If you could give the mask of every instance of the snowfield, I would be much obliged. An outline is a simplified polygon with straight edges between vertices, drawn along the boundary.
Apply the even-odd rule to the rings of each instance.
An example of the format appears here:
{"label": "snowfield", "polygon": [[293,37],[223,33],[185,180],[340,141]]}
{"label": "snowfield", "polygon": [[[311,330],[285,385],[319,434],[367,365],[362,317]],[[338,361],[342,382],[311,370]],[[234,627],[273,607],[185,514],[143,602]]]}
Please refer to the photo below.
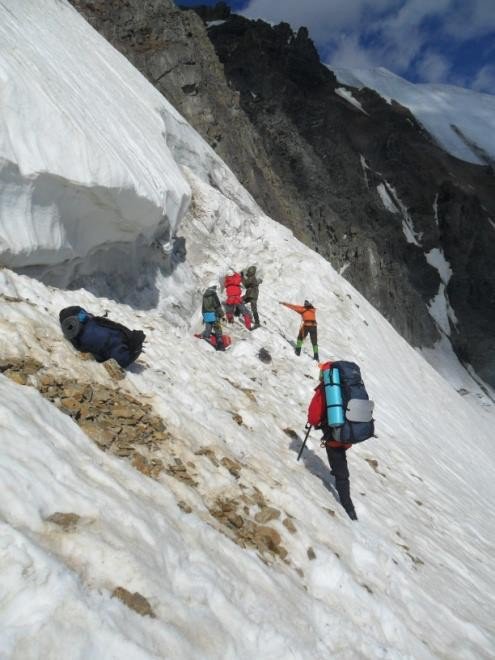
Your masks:
{"label": "snowfield", "polygon": [[[158,308],[146,312],[80,291],[66,292],[5,270],[1,271],[0,344],[10,357],[30,355],[45,365],[41,373],[114,387],[102,365],[85,361],[61,337],[56,316],[60,307],[77,303],[136,328],[143,327],[148,336],[146,352],[119,387],[154,407],[173,437],[153,454],[169,465],[177,457],[190,467],[198,486],[190,486],[163,472],[156,481],[137,472],[127,461],[102,453],[74,422],[28,386],[18,386],[0,375],[2,518],[0,636],[6,657],[324,658],[333,653],[346,657],[489,657],[495,641],[492,625],[495,579],[491,557],[495,539],[493,485],[494,455],[493,413],[463,398],[424,361],[359,294],[320,257],[296,241],[288,231],[263,216],[249,216],[186,170],[195,203],[181,226],[189,257],[168,277],[160,277],[161,305],[167,305],[172,292],[182,288],[181,314],[168,321]],[[378,437],[349,451],[352,490],[360,522],[352,524],[335,499],[324,451],[319,448],[318,433],[312,433],[302,462],[296,463],[308,404],[319,372],[307,353],[296,359],[291,342],[297,333],[298,318],[276,303],[278,299],[300,300],[309,295],[318,309],[321,359],[339,357],[358,361],[375,404]],[[260,308],[264,327],[249,335],[239,323],[233,327],[234,346],[222,355],[191,336],[199,327],[200,292],[212,276],[222,274],[227,262],[243,267],[254,260],[264,268]],[[256,487],[281,516],[268,524],[280,534],[287,556],[285,560],[238,546],[208,511],[217,497],[238,499]],[[157,618],[140,617],[110,595],[118,585],[147,597]],[[197,452],[204,448],[242,464],[238,479]],[[65,532],[46,519],[55,512],[72,512],[82,517],[75,529]],[[272,364],[262,364],[257,355],[262,346],[272,354]],[[292,534],[281,522],[289,516],[296,531]],[[192,510],[186,514],[177,503],[185,502]]]}
{"label": "snowfield", "polygon": [[[70,261],[70,277],[81,258],[85,258],[84,270],[88,271],[91,256],[99,269],[114,267],[110,249],[121,244],[149,243],[156,237],[169,242],[190,200],[190,189],[178,165],[185,162],[201,176],[207,176],[227,193],[236,180],[226,166],[154,87],[65,1],[43,0],[0,0],[0,78],[2,89],[2,103],[0,139],[0,261],[11,267],[55,265]],[[238,201],[246,206],[254,205],[248,194],[242,189]],[[78,45],[84,43],[84,57]]]}
{"label": "snowfield", "polygon": [[[175,111],[163,115],[175,174],[156,170],[155,189],[183,196],[174,237],[161,238],[139,265],[139,278],[120,273],[118,290],[107,275],[92,271],[90,256],[81,289],[67,289],[63,276],[52,285],[13,270],[8,259],[0,269],[0,372],[0,401],[0,527],[0,657],[11,660],[198,658],[212,659],[441,658],[493,658],[495,595],[493,552],[495,545],[495,407],[454,358],[448,343],[430,357],[445,376],[435,371],[331,265],[262,213],[217,157]],[[337,501],[332,477],[317,432],[312,432],[301,462],[297,462],[309,402],[319,375],[306,343],[300,358],[293,354],[299,319],[277,301],[301,302],[308,297],[317,308],[320,358],[358,361],[375,408],[377,437],[350,449],[351,491],[360,521],[352,523]],[[142,422],[131,424],[127,454],[101,450],[57,396],[52,402],[40,394],[44,383],[60,383],[63,390],[73,383],[120,397],[128,396],[163,422],[167,431],[157,443],[142,446]],[[249,334],[239,322],[224,329],[233,336],[232,348],[221,354],[191,335],[201,329],[201,293],[212,278],[220,280],[230,265],[240,269],[257,263],[263,277],[259,304],[262,327]],[[114,381],[102,365],[84,358],[63,339],[58,322],[59,309],[76,304],[147,333],[145,352],[120,381]],[[29,33],[28,47],[48,53],[39,36],[53,23],[63,27],[69,52],[87,26],[64,1],[23,2],[23,17],[14,1],[0,0],[0,12],[18,32],[37,15],[39,33]],[[80,132],[93,173],[106,172],[97,184],[110,195],[124,170],[117,150],[131,152],[135,145],[123,129],[103,153],[86,125]],[[113,54],[119,70],[107,71],[106,88],[119,81],[129,112],[136,96],[146,110],[167,105],[119,55]],[[56,244],[46,226],[19,212],[18,233],[37,231],[36,242],[23,242],[23,251],[49,246],[48,266],[58,261]],[[51,144],[52,174],[70,179],[63,150],[67,145],[55,122],[45,142]],[[20,153],[38,135],[29,112],[11,140]],[[112,595],[119,587],[147,599],[143,616]],[[242,530],[258,524],[272,542],[265,547],[242,542]],[[0,191],[0,204],[23,205],[24,185]],[[132,172],[134,191],[149,187],[147,158]],[[26,357],[40,364],[22,379],[7,366]],[[115,238],[116,206],[101,215],[101,231]],[[150,476],[136,468],[136,449],[161,468]],[[138,142],[143,154],[159,148],[144,126]],[[92,223],[79,223],[81,245],[91,240]],[[47,209],[56,204],[57,193],[46,187]],[[270,352],[271,363],[259,360],[260,349]],[[59,85],[68,93],[61,65]],[[0,116],[11,120],[11,105]],[[88,97],[98,89],[88,82]],[[6,66],[2,41],[1,71]],[[80,60],[93,57],[88,47]],[[59,514],[71,514],[62,525]]]}
{"label": "snowfield", "polygon": [[455,157],[472,163],[485,165],[495,160],[495,96],[450,85],[434,84],[413,84],[383,68],[367,69],[355,69],[331,68],[340,83],[353,87],[367,87],[374,90],[388,101],[394,100],[409,109],[423,127],[429,132],[442,148]]}

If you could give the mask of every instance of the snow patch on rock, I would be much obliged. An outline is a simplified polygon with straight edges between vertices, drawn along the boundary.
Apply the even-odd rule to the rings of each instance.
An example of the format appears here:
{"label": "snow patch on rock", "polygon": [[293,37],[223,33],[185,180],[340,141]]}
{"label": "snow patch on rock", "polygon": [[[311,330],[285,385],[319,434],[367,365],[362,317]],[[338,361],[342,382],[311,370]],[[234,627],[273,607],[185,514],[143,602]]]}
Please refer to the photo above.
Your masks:
{"label": "snow patch on rock", "polygon": [[377,186],[377,191],[384,206],[387,210],[395,214],[400,214],[402,217],[402,224],[403,232],[408,242],[418,246],[421,244],[422,234],[416,232],[413,221],[406,206],[400,199],[394,187],[387,181]]}
{"label": "snow patch on rock", "polygon": [[390,195],[385,184],[381,183],[377,187],[377,191],[384,206],[389,212],[396,214],[400,212],[391,196]]}
{"label": "snow patch on rock", "polygon": [[429,264],[436,268],[438,272],[443,283],[447,285],[452,275],[452,270],[450,264],[447,260],[441,248],[434,248],[425,254],[426,259]]}
{"label": "snow patch on rock", "polygon": [[367,69],[330,68],[335,74],[339,82],[346,85],[360,88],[367,87],[376,91],[388,101],[394,100],[409,109],[419,122],[436,140],[442,148],[452,155],[468,162],[484,165],[495,160],[495,96],[453,86],[437,84],[413,84],[383,68]]}
{"label": "snow patch on rock", "polygon": [[363,114],[368,115],[368,113],[364,109],[361,103],[354,97],[350,91],[345,88],[341,87],[335,89],[335,93],[342,98],[348,102],[354,107],[361,111]]}
{"label": "snow patch on rock", "polygon": [[445,291],[445,284],[442,282],[439,287],[439,290],[435,297],[429,302],[428,307],[430,314],[440,328],[446,335],[450,336],[449,307]]}

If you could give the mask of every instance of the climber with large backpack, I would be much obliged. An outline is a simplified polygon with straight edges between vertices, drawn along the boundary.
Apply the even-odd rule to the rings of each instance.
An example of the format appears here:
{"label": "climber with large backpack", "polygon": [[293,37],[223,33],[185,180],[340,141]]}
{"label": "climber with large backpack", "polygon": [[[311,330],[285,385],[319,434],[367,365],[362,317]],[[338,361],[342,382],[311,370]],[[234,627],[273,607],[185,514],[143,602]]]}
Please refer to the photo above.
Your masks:
{"label": "climber with large backpack", "polygon": [[[353,445],[374,436],[374,421],[372,416],[374,404],[370,400],[362,379],[359,366],[353,362],[337,361],[320,364],[320,380],[308,408],[307,435],[312,427],[323,432],[321,446],[325,447],[332,474],[335,478],[335,484],[341,504],[352,520],[358,520],[350,494],[350,485],[346,451]],[[299,458],[305,445],[299,453]]]}
{"label": "climber with large backpack", "polygon": [[305,338],[309,333],[313,351],[313,359],[318,362],[319,358],[317,340],[317,331],[316,310],[312,304],[307,300],[305,300],[303,305],[297,305],[285,302],[280,302],[278,303],[296,312],[301,315],[301,326],[300,326],[296,342],[295,353],[298,357],[300,355],[302,346]]}
{"label": "climber with large backpack", "polygon": [[131,330],[124,326],[105,317],[95,316],[79,306],[72,306],[60,310],[59,319],[64,337],[79,351],[86,353],[91,353],[98,362],[103,362],[114,359],[121,368],[126,368],[137,359],[142,351],[146,333],[140,330]]}
{"label": "climber with large backpack", "polygon": [[230,324],[234,322],[234,315],[238,316],[242,315],[245,327],[249,330],[251,329],[252,321],[252,316],[242,299],[242,293],[241,284],[242,278],[241,274],[236,272],[232,269],[229,269],[226,276],[225,275],[224,283],[226,295],[225,307],[227,320]]}
{"label": "climber with large backpack", "polygon": [[[202,306],[202,314],[205,327],[201,336],[206,340],[214,345],[215,349],[221,351],[225,350],[220,320],[224,317],[224,312],[216,291],[217,287],[217,283],[213,280],[208,286],[203,295]],[[211,336],[214,331],[215,340],[213,343]]]}

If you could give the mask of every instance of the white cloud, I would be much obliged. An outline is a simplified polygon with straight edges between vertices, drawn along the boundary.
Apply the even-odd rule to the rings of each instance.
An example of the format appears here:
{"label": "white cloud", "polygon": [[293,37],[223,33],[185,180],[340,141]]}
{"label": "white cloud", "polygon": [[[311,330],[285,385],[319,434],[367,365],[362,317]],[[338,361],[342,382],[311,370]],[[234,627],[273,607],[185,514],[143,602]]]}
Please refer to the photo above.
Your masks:
{"label": "white cloud", "polygon": [[390,33],[395,32],[401,34],[410,29],[419,27],[424,20],[429,17],[443,14],[452,7],[454,0],[434,0],[434,3],[430,0],[408,0],[402,2],[400,7],[396,12],[392,12],[388,18],[382,22],[382,30]]}
{"label": "white cloud", "polygon": [[370,68],[383,66],[398,73],[405,73],[424,48],[425,38],[418,29],[411,29],[407,38],[401,38],[382,36],[369,46],[364,46],[360,40],[359,34],[341,35],[335,41],[335,49],[329,58],[330,66],[349,68]]}
{"label": "white cloud", "polygon": [[273,0],[252,0],[244,11],[238,12],[249,18],[261,18],[271,23],[288,22],[295,30],[304,25],[308,28],[310,35],[316,42],[327,41],[333,36],[337,36],[341,31],[358,28],[362,24],[365,13],[371,11],[375,14],[394,7],[401,0],[304,0],[287,0],[280,2]]}
{"label": "white cloud", "polygon": [[333,67],[352,68],[372,68],[379,65],[379,59],[372,50],[363,48],[360,44],[358,35],[354,34],[352,35],[341,35],[338,41],[337,48],[333,54],[328,64]]}
{"label": "white cloud", "polygon": [[494,0],[453,0],[453,11],[446,19],[444,27],[445,32],[460,41],[463,41],[477,37],[481,37],[495,30],[495,4]]}
{"label": "white cloud", "polygon": [[[382,66],[404,76],[414,70],[421,79],[430,82],[454,82],[460,74],[452,69],[447,60],[434,46],[448,38],[453,47],[467,40],[495,31],[495,0],[285,0],[281,3],[274,0],[252,0],[242,13],[249,18],[262,18],[272,23],[288,22],[295,30],[304,25],[321,52],[329,52],[327,59],[329,66],[349,68],[368,68]],[[471,86],[476,89],[493,92],[495,88],[493,77],[493,65],[482,67]]]}
{"label": "white cloud", "polygon": [[474,80],[471,85],[472,88],[478,91],[493,94],[495,93],[495,65],[486,65],[479,70]]}
{"label": "white cloud", "polygon": [[399,10],[382,20],[376,27],[384,44],[383,55],[386,60],[385,67],[392,63],[395,71],[405,72],[416,58],[421,54],[427,40],[427,35],[421,28],[425,20],[445,13],[451,5],[453,0],[437,0],[433,3],[429,0],[407,0]]}
{"label": "white cloud", "polygon": [[428,50],[415,67],[418,74],[424,81],[434,83],[445,81],[448,77],[451,67],[447,59],[441,55]]}

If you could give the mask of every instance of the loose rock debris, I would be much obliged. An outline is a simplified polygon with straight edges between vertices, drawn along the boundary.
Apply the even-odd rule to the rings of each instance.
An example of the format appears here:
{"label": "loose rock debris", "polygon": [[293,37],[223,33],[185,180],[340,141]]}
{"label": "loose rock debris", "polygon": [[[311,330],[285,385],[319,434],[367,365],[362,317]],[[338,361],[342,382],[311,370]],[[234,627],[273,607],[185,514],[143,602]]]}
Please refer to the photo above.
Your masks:
{"label": "loose rock debris", "polygon": [[148,600],[138,592],[132,593],[122,587],[116,587],[112,593],[112,597],[115,597],[122,601],[125,605],[142,616],[148,616],[152,618],[157,618],[154,613]]}
{"label": "loose rock debris", "polygon": [[[174,440],[161,417],[153,413],[151,405],[138,400],[123,390],[99,384],[83,383],[46,372],[40,362],[29,357],[0,360],[0,372],[22,385],[32,385],[47,399],[72,418],[101,450],[129,460],[134,467],[148,477],[157,479],[163,472],[196,490],[200,489],[194,464],[191,460],[185,463],[171,452],[171,461],[167,464],[155,455],[157,450],[171,445]],[[268,504],[258,488],[240,483],[242,464],[228,456],[219,458],[211,448],[203,447],[194,453],[199,457],[205,456],[216,468],[227,470],[234,478],[233,487],[238,490],[232,498],[218,497],[207,508],[224,533],[241,547],[257,549],[261,559],[267,563],[267,557],[277,557],[290,565],[287,548],[283,547],[281,533],[266,523],[281,519],[282,512]],[[113,594],[142,615],[155,616],[147,600],[138,593],[133,594],[119,586]],[[61,527],[64,532],[74,531],[79,521],[78,514],[55,512],[47,520]],[[292,535],[298,530],[288,516],[281,522]],[[178,505],[186,514],[194,511],[190,505],[180,499]],[[256,400],[249,390],[243,390],[251,400]],[[295,567],[298,574],[302,576],[304,571]]]}

